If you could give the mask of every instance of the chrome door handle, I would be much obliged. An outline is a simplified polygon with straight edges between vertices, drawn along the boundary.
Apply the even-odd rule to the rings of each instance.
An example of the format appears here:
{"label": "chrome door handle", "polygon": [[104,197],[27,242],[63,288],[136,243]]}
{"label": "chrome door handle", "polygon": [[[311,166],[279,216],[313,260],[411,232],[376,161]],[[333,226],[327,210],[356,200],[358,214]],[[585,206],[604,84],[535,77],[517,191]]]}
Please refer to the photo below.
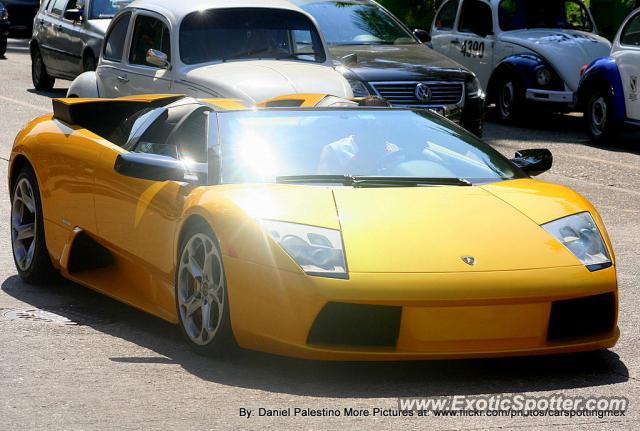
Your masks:
{"label": "chrome door handle", "polygon": [[119,75],[118,77],[117,75],[117,80],[120,82],[124,83],[128,83],[129,81],[129,79],[127,75]]}

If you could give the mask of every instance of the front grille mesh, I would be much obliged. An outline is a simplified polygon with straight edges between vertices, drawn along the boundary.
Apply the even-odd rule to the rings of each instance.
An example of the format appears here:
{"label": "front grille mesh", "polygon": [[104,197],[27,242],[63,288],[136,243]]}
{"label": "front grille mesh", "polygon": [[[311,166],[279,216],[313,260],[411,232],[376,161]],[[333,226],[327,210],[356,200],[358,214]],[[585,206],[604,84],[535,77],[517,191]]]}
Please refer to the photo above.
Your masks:
{"label": "front grille mesh", "polygon": [[393,105],[420,106],[453,105],[460,103],[463,98],[464,84],[461,82],[422,82],[431,89],[431,100],[427,102],[418,100],[415,93],[418,82],[380,82],[371,84],[380,97],[383,97]]}

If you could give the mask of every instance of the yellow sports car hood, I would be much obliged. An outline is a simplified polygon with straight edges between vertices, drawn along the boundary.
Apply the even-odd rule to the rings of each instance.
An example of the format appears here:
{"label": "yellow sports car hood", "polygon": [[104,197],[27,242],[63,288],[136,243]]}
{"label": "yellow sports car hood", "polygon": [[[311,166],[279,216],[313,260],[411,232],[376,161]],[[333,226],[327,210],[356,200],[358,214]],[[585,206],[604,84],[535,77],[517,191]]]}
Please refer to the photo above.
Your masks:
{"label": "yellow sports car hood", "polygon": [[[251,190],[242,188],[231,191],[231,199],[248,215],[252,217],[341,229],[349,272],[415,273],[519,270],[582,265],[577,258],[539,225],[566,215],[593,210],[587,201],[568,189],[532,180],[515,180],[479,187],[442,187],[374,188],[288,186],[273,185]],[[473,257],[474,265],[465,262],[465,257]],[[598,216],[594,215],[602,231],[602,226]],[[533,215],[526,214],[530,207]]]}

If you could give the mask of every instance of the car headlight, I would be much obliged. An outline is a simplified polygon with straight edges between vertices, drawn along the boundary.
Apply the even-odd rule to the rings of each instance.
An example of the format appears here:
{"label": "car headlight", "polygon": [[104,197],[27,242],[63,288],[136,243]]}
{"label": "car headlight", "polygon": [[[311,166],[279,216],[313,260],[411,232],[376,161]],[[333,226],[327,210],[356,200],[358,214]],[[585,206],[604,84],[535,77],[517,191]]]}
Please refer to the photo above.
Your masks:
{"label": "car headlight", "polygon": [[348,80],[349,83],[352,89],[354,97],[366,97],[371,95],[370,91],[369,90],[365,84],[361,81],[355,80]]}
{"label": "car headlight", "polygon": [[541,67],[536,70],[535,76],[536,74],[536,81],[539,86],[543,87],[548,86],[551,80],[551,73],[549,69],[545,67]]}
{"label": "car headlight", "polygon": [[336,278],[347,278],[348,276],[345,260],[341,231],[337,230],[287,222],[268,220],[261,220],[263,227],[269,234],[294,260],[308,275]]}
{"label": "car headlight", "polygon": [[8,20],[9,17],[8,12],[5,8],[4,10],[0,11],[0,21],[4,21]]}
{"label": "car headlight", "polygon": [[481,87],[480,83],[477,77],[475,77],[471,80],[466,82],[465,86],[466,90],[467,97],[482,97],[484,94]]}
{"label": "car headlight", "polygon": [[582,212],[541,225],[546,230],[565,246],[591,271],[605,268],[611,265],[611,260],[608,251],[598,228],[589,212]]}

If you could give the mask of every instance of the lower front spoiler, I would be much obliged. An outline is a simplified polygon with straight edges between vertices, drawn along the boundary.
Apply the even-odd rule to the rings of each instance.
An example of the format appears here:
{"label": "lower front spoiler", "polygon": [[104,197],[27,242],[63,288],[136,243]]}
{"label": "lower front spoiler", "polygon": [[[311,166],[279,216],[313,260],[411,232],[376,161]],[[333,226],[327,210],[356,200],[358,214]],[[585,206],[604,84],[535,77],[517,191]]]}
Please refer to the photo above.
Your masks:
{"label": "lower front spoiler", "polygon": [[[307,345],[295,345],[283,343],[278,340],[271,340],[270,347],[264,350],[272,353],[304,359],[339,361],[396,361],[490,358],[552,355],[596,351],[614,347],[620,336],[620,332],[617,326],[613,332],[603,337],[596,337],[573,342],[567,342],[535,347],[517,347],[517,344],[487,350],[480,345],[466,350],[455,349],[432,352],[403,351],[395,349],[379,350],[375,351],[368,349],[319,347]],[[484,340],[481,344],[487,344]]]}

